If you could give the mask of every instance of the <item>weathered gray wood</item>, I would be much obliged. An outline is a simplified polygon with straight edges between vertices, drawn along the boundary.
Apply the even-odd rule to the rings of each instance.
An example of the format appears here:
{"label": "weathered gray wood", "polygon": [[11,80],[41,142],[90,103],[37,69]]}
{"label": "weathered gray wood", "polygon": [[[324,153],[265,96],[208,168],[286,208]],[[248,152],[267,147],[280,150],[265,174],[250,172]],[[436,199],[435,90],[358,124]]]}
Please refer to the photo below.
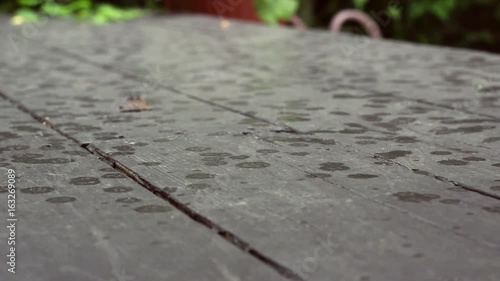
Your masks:
{"label": "weathered gray wood", "polygon": [[[427,171],[444,178],[500,197],[498,189],[492,188],[500,177],[499,167],[500,155],[498,150],[500,131],[498,127],[499,119],[495,120],[487,117],[477,117],[464,113],[465,118],[454,112],[392,97],[379,97],[368,93],[366,98],[358,98],[354,95],[346,94],[353,91],[336,90],[332,100],[331,94],[307,91],[307,86],[291,86],[269,91],[273,95],[257,96],[261,91],[244,91],[242,87],[231,87],[221,86],[214,90],[193,89],[185,91],[197,96],[211,97],[215,100],[223,98],[226,105],[232,105],[242,112],[253,110],[255,115],[275,123],[283,123],[293,128],[310,134],[304,136],[335,139],[342,147],[351,147],[356,150],[373,156],[394,151],[408,151],[408,156],[388,159],[410,168]],[[250,99],[228,96],[227,92],[242,92],[256,98]],[[371,108],[364,105],[379,105],[383,108]],[[472,145],[474,138],[477,142]]]}
{"label": "weathered gray wood", "polygon": [[[65,21],[52,21],[36,30],[33,36],[52,46],[57,46],[69,52],[78,48],[74,55],[96,62],[134,73],[149,64],[164,66],[187,67],[186,60],[190,66],[208,66],[210,62],[225,65],[220,59],[239,59],[228,66],[233,73],[244,70],[259,78],[275,82],[276,78],[304,82],[326,88],[349,86],[374,91],[398,91],[397,95],[415,100],[425,100],[443,106],[453,106],[459,109],[475,105],[475,100],[485,98],[480,110],[489,112],[496,116],[494,95],[499,73],[499,57],[480,52],[423,46],[401,42],[383,41],[343,34],[330,34],[322,32],[303,32],[245,24],[233,21],[230,29],[221,29],[217,20],[209,17],[175,17],[174,19],[150,18],[124,24],[99,27],[80,25]],[[230,67],[239,63],[246,65],[246,69]],[[163,56],[174,51],[178,56]],[[238,76],[239,79],[256,78]],[[65,29],[69,24],[75,29]],[[203,74],[213,76],[214,69],[211,73]],[[162,81],[168,83],[168,76]],[[409,92],[405,87],[413,87]],[[434,94],[439,90],[439,98]],[[178,84],[184,81],[174,80]],[[190,75],[183,75],[186,80]],[[190,79],[190,84],[197,81]],[[156,59],[161,56],[162,62]],[[217,70],[222,75],[228,75]],[[267,67],[268,71],[261,69]]]}
{"label": "weathered gray wood", "polygon": [[[426,224],[422,216],[423,211],[417,211],[412,223],[408,222],[408,216],[361,197],[361,202],[356,203],[355,193],[344,191],[326,182],[309,180],[295,182],[298,170],[262,158],[269,150],[256,153],[259,148],[271,149],[259,143],[246,142],[235,137],[213,136],[209,142],[209,136],[199,136],[192,134],[176,139],[166,133],[167,139],[145,146],[151,139],[141,139],[131,131],[124,142],[115,143],[109,140],[101,144],[95,143],[99,147],[111,147],[112,156],[116,157],[148,179],[161,186],[174,188],[186,198],[183,202],[192,204],[193,208],[234,232],[244,237],[263,250],[270,249],[268,253],[292,267],[296,265],[296,259],[305,260],[311,255],[309,249],[314,249],[317,238],[330,234],[341,239],[342,243],[349,238],[354,240],[342,247],[348,253],[355,253],[387,235],[385,230],[390,229],[396,233],[407,231],[411,224],[416,228],[409,233],[424,233],[413,238],[411,243],[423,240],[428,247],[423,245],[416,246],[421,250],[430,251],[429,255],[441,260],[445,258],[438,253],[446,253],[445,248],[459,248],[448,244],[457,239],[462,246],[471,242],[453,234],[460,231],[456,228],[460,215],[453,225],[447,225],[452,231]],[[201,161],[196,153],[183,150],[182,148],[206,146],[207,143],[236,155],[253,153],[257,159],[269,161],[274,168],[263,175],[260,169],[254,173],[232,166],[237,163],[250,161],[234,159],[230,168],[224,165],[217,167],[209,166],[223,160],[217,160],[217,156],[204,156],[210,159]],[[362,260],[369,261],[377,257],[391,263],[401,259],[401,254],[383,254],[390,245],[405,244],[404,238],[397,238],[397,241],[389,242],[378,250],[370,251]],[[211,174],[221,175],[222,180],[216,177],[213,184],[203,193],[197,195],[196,189],[206,187],[193,177],[185,178],[189,174],[200,174],[192,171],[199,167]],[[351,257],[347,254],[336,261],[323,263],[313,276],[318,280],[340,273],[332,270]],[[433,210],[425,216],[440,216],[438,212],[450,213],[446,217],[453,216],[455,212],[436,200]],[[358,234],[347,232],[342,228],[338,233],[339,225],[348,224],[351,231],[366,224],[372,232],[362,231]],[[406,200],[432,200],[436,195],[410,194]],[[355,267],[343,270],[346,277],[339,275],[339,279],[347,278],[361,269]],[[485,233],[495,233],[497,227],[493,224],[488,232],[488,224],[481,223],[481,230]],[[377,276],[381,273],[375,264],[374,267],[364,272],[370,276]],[[469,208],[479,209],[481,214],[478,219],[488,218],[490,214],[474,206],[474,202]],[[331,218],[333,213],[342,213],[346,210],[350,210],[338,220]],[[433,277],[452,276],[436,269]],[[249,183],[256,189],[244,192],[247,188],[241,181]],[[361,212],[364,223],[352,225],[348,222],[358,221]],[[387,203],[398,204],[395,197],[388,196]],[[394,271],[381,276],[387,278],[396,278]],[[386,216],[390,216],[392,222],[380,223]],[[471,233],[474,241],[481,244],[475,233]],[[438,248],[428,241],[435,241],[444,248]],[[263,239],[260,233],[268,233],[269,240]],[[448,196],[453,196],[450,192],[443,188],[442,192]],[[373,218],[365,214],[377,214],[382,217]],[[289,240],[298,240],[297,244],[289,245]],[[55,123],[62,117],[55,117],[50,120]],[[407,208],[406,203],[399,202],[400,207]],[[285,243],[282,247],[271,248],[271,245],[279,245]],[[130,142],[141,144],[136,149]],[[382,228],[374,227],[373,224],[381,224]],[[306,174],[302,172],[299,179],[303,179]],[[469,230],[477,228],[469,226],[464,228]],[[362,235],[358,238],[352,239],[353,235]],[[478,222],[470,219],[467,224]],[[229,181],[224,179],[225,175],[230,176]],[[202,139],[194,144],[193,139]],[[272,225],[281,225],[277,230]],[[365,241],[365,246],[360,246],[361,241]],[[306,277],[310,273],[301,271]],[[116,123],[104,129],[111,129]],[[79,136],[72,130],[68,130],[73,134]],[[137,158],[127,155],[133,153]],[[278,241],[276,237],[285,237]],[[460,258],[460,253],[453,253]],[[360,180],[352,180],[351,184]],[[446,267],[442,263],[439,268]],[[264,188],[271,185],[272,189]],[[300,221],[308,222],[301,225]],[[127,126],[133,125],[133,120]],[[247,141],[252,139],[246,136]]]}
{"label": "weathered gray wood", "polygon": [[[444,171],[436,175],[448,181],[456,181],[491,194],[497,194],[496,183],[497,178],[496,153],[486,154],[487,150],[478,148],[476,152],[464,144],[432,143],[427,139],[420,140],[420,135],[399,132],[408,121],[391,124],[380,122],[385,116],[381,112],[371,112],[369,107],[360,118],[330,113],[338,113],[343,109],[352,112],[363,104],[356,99],[341,99],[346,101],[342,103],[329,102],[321,104],[317,101],[301,97],[306,88],[300,91],[291,87],[279,90],[277,95],[263,96],[256,92],[258,98],[252,100],[245,97],[224,97],[226,92],[237,92],[238,88],[227,88],[221,84],[221,91],[206,91],[206,95],[210,95],[229,106],[240,108],[242,113],[255,109],[258,113],[257,117],[264,116],[276,122],[284,121],[305,131],[322,130],[325,138],[334,138],[345,150],[354,145],[358,151],[368,152],[369,156],[378,157],[380,153],[403,150],[411,152],[411,157],[402,157],[385,160],[399,163],[410,169],[424,170]],[[83,82],[73,85],[63,82],[72,79],[72,73],[60,69],[71,69],[71,60],[64,61],[58,67],[52,66],[54,77],[41,89],[19,94],[25,96],[36,94],[41,97],[49,106],[33,107],[37,112],[50,118],[61,117],[66,121],[58,124],[71,133],[79,132],[81,142],[89,142],[93,139],[112,139],[127,134],[127,130],[108,132],[103,135],[97,131],[101,125],[112,125],[118,122],[127,124],[137,119],[138,115],[125,115],[117,113],[119,103],[125,101],[124,93],[111,90],[118,85],[131,89],[141,89],[140,83],[121,79],[120,75],[110,74],[104,78],[95,68],[83,65],[78,67],[78,72],[84,72],[89,82]],[[229,112],[207,112],[205,104],[191,100],[181,95],[174,98],[168,98],[169,92],[158,87],[155,91],[148,92],[148,98],[162,109],[161,116],[155,111],[141,113],[141,117],[148,121],[132,124],[134,128],[133,134],[142,135],[154,132],[162,133],[205,132],[209,133],[229,131],[243,132],[248,131],[246,126],[266,126],[265,122],[245,117],[243,120]],[[75,126],[75,122],[68,122],[72,117],[82,123],[90,107],[92,114],[100,113],[96,120],[89,118],[85,127]],[[39,57],[40,69],[49,68],[56,55],[48,53],[47,57]],[[88,89],[101,98],[85,98],[85,94]],[[454,153],[458,161],[450,161],[450,156],[443,153]],[[377,121],[379,126],[368,125],[366,120]],[[64,96],[66,107],[59,106]],[[415,107],[407,106],[411,109],[402,116],[407,116]],[[379,148],[380,143],[387,145],[389,148]],[[321,110],[324,105],[331,106],[328,110]],[[158,123],[165,123],[156,130],[154,129]],[[54,89],[62,90],[61,94],[54,93]],[[462,166],[447,165],[461,162]],[[394,103],[394,107],[399,107],[402,103]],[[68,86],[72,86],[70,91],[66,92]],[[61,80],[62,75],[69,77]],[[285,113],[293,110],[296,113]],[[80,129],[87,128],[87,132]],[[277,120],[273,120],[277,114]],[[425,107],[420,108],[425,111]]]}
{"label": "weathered gray wood", "polygon": [[[5,225],[0,233],[0,247],[4,253],[0,259],[2,263],[0,280],[90,280],[94,281],[158,280],[281,280],[280,276],[269,267],[238,249],[206,228],[191,220],[167,203],[101,161],[74,143],[38,123],[0,98],[1,117],[0,148],[0,162],[2,177],[0,199],[6,203],[8,192],[3,188],[7,181],[7,169],[14,169],[16,173],[17,249],[16,275],[6,271],[7,235]],[[5,208],[1,215],[2,222],[6,223],[7,213]]]}
{"label": "weathered gray wood", "polygon": [[[162,187],[193,209],[240,236],[261,251],[302,273],[303,277],[313,280],[348,280],[353,277],[368,276],[373,279],[390,280],[400,278],[399,274],[391,269],[396,264],[416,278],[423,278],[421,271],[430,272],[424,277],[429,279],[452,278],[456,272],[448,273],[449,262],[465,265],[491,251],[493,258],[498,252],[498,240],[493,235],[499,231],[497,213],[486,211],[481,204],[496,206],[497,201],[472,194],[464,194],[448,190],[452,185],[443,185],[437,181],[429,181],[426,177],[408,176],[402,170],[381,174],[377,180],[353,179],[348,176],[381,172],[351,165],[358,161],[346,162],[346,155],[333,157],[322,156],[321,163],[335,162],[344,164],[318,165],[317,155],[313,155],[315,168],[305,169],[308,173],[298,167],[291,166],[283,147],[266,146],[245,136],[188,136],[167,142],[138,146],[120,141],[105,141],[96,145],[156,185]],[[330,259],[321,262],[310,261],[319,239],[328,238],[337,245]],[[482,248],[475,259],[461,254],[463,247]],[[422,254],[426,257],[422,264],[406,257],[414,255],[418,258]],[[307,165],[311,162],[297,160],[294,164]],[[309,179],[312,172],[319,173],[316,179]],[[136,142],[147,143],[148,139],[136,138]],[[353,168],[349,171],[336,171],[348,166]],[[402,180],[397,180],[397,172],[405,176]],[[121,155],[126,146],[130,155]],[[378,192],[365,190],[370,188],[379,188]],[[319,178],[330,175],[326,182]],[[462,271],[466,276],[472,268]],[[493,269],[483,269],[489,273]]]}
{"label": "weathered gray wood", "polygon": [[[422,160],[404,164],[410,169],[443,170],[436,175],[489,194],[500,195],[494,187],[500,161],[498,154],[500,140],[497,79],[500,73],[498,56],[443,48],[432,48],[392,42],[354,41],[347,35],[333,36],[317,33],[303,33],[281,29],[271,29],[237,23],[227,30],[220,30],[217,20],[201,17],[193,19],[181,17],[177,20],[155,20],[147,19],[123,25],[113,25],[100,29],[81,24],[78,36],[68,32],[63,37],[58,32],[63,24],[53,21],[39,32],[48,45],[57,46],[78,57],[128,73],[151,82],[146,88],[157,90],[159,85],[172,85],[188,94],[245,112],[252,111],[257,116],[276,123],[284,123],[299,129],[309,131],[315,130],[357,133],[346,124],[357,124],[389,135],[417,138],[418,144],[412,144],[412,154]],[[374,154],[381,152],[379,147],[358,146],[359,150]],[[436,157],[432,153],[451,149],[460,152]],[[337,137],[348,145],[354,141],[351,136]],[[365,136],[382,140],[387,137],[359,132]],[[350,116],[329,115],[329,113],[348,112]],[[226,93],[243,93],[244,98]],[[248,96],[259,95],[258,99],[248,100]],[[174,51],[177,56],[163,56]],[[148,93],[144,88],[136,91]],[[389,146],[400,145],[386,142]]]}
{"label": "weathered gray wood", "polygon": [[[10,69],[2,72],[1,89],[82,142],[91,142],[157,185],[163,187],[196,211],[247,240],[258,249],[313,280],[354,280],[368,277],[374,280],[420,279],[433,280],[460,278],[467,280],[497,280],[498,250],[498,201],[475,193],[459,192],[449,181],[468,181],[481,191],[496,195],[497,155],[495,141],[479,145],[473,141],[479,136],[459,138],[454,134],[436,137],[429,133],[441,124],[388,120],[420,114],[429,120],[435,115],[453,120],[457,111],[462,119],[487,118],[484,138],[495,138],[496,100],[490,100],[492,107],[480,105],[480,109],[435,110],[448,106],[451,96],[469,102],[467,89],[445,92],[450,86],[445,77],[430,69],[448,62],[453,68],[470,67],[478,61],[498,60],[495,56],[478,53],[418,47],[412,45],[370,41],[372,46],[347,57],[342,53],[331,53],[332,47],[341,49],[352,37],[315,33],[300,33],[239,24],[225,32],[215,28],[217,21],[203,18],[181,18],[177,20],[147,20],[99,29],[80,26],[80,37],[62,33],[62,22],[52,21],[36,40],[57,48],[47,51],[36,50],[28,44],[23,53],[25,61],[2,60]],[[135,92],[145,93],[157,110],[135,114],[118,113],[118,104]],[[312,260],[319,239],[333,237],[335,252],[327,261]],[[453,156],[467,163],[466,167],[443,166],[443,150],[452,150]],[[288,128],[279,124],[286,124],[304,131],[321,130],[315,135],[287,134]],[[397,107],[387,115],[365,119],[384,111],[385,102]],[[419,82],[392,81],[397,68],[400,80],[422,78]],[[428,170],[440,177],[441,181],[421,174]],[[90,63],[112,68],[106,71],[90,67]],[[184,92],[177,96],[167,89],[171,86]],[[163,76],[152,77],[143,66]],[[149,81],[143,89],[139,77]],[[443,98],[436,96],[431,89],[443,93]],[[461,125],[446,124],[452,131]],[[398,90],[394,97],[383,94]],[[316,262],[318,269],[306,270]],[[359,98],[367,92],[376,94]],[[128,73],[126,80],[119,72]],[[474,149],[475,154],[464,152]]]}

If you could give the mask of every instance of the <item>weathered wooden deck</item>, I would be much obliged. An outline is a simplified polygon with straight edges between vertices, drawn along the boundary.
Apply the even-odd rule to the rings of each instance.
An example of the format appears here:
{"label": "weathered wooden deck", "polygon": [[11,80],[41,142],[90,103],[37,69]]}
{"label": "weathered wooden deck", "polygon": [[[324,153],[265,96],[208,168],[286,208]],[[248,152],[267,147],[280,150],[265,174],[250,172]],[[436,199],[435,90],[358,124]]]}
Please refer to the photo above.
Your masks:
{"label": "weathered wooden deck", "polygon": [[[0,18],[0,168],[1,221],[7,225],[7,169],[16,170],[17,253],[16,274],[7,272],[7,231],[0,231],[1,263],[0,280],[94,281],[185,280],[444,281],[500,281],[500,56],[478,52],[424,46],[315,31],[306,32],[234,22],[226,29],[222,29],[217,18],[194,16],[162,17],[98,27],[53,19],[34,28],[9,26],[7,18]],[[153,109],[139,112],[121,112],[119,107],[133,95],[143,95]]]}

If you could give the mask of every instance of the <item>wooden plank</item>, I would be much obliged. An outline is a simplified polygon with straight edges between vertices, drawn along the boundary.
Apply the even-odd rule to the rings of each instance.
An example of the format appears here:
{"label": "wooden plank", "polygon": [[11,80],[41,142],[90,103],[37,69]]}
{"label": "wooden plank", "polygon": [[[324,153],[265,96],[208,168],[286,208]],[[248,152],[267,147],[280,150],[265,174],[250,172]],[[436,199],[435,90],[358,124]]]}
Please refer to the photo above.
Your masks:
{"label": "wooden plank", "polygon": [[[393,270],[395,264],[409,272],[415,269],[414,278],[438,279],[453,278],[456,268],[448,273],[450,262],[471,267],[472,261],[491,251],[493,257],[497,255],[499,244],[493,233],[498,233],[497,213],[485,210],[481,204],[497,207],[497,201],[472,194],[457,193],[437,181],[428,181],[426,177],[411,177],[400,170],[380,175],[380,180],[370,180],[365,184],[360,183],[361,179],[348,176],[380,172],[368,169],[355,158],[347,163],[332,150],[333,156],[324,156],[321,163],[338,162],[347,165],[333,164],[314,168],[317,177],[332,176],[330,180],[310,179],[311,173],[281,162],[279,157],[286,157],[282,147],[270,147],[248,137],[187,135],[183,138],[163,143],[152,143],[137,147],[127,142],[110,140],[95,144],[156,186],[162,187],[192,209],[240,236],[261,251],[301,273],[304,279],[326,280],[368,276],[372,279],[391,280],[401,278],[400,273]],[[338,245],[331,258],[323,262],[306,264],[320,239],[332,237],[331,242]],[[461,247],[481,248],[477,257],[465,256]],[[356,164],[348,173],[334,172],[352,163]],[[425,257],[421,265],[410,257],[418,258],[422,253]],[[493,267],[478,271],[493,273],[490,279],[496,274]],[[137,143],[149,143],[147,138],[137,139]],[[307,165],[311,162],[297,160],[295,164]],[[475,269],[469,268],[460,273],[467,275]],[[197,195],[205,199],[201,201],[191,199]],[[128,146],[128,156],[120,153]],[[365,191],[372,187],[380,190]],[[421,276],[424,269],[429,275]]]}
{"label": "wooden plank", "polygon": [[[144,88],[141,82],[124,78],[121,74],[111,73],[90,65],[79,63],[73,59],[62,58],[57,53],[32,50],[25,53],[29,58],[38,57],[37,64],[31,64],[31,70],[23,72],[23,79],[13,79],[17,75],[12,71],[2,71],[2,91],[22,101],[33,101],[26,104],[39,115],[50,120],[59,120],[58,124],[66,130],[80,134],[81,142],[89,142],[95,139],[117,138],[121,135],[126,137],[129,130],[133,133],[181,134],[185,132],[196,133],[212,133],[228,131],[244,132],[250,126],[256,126],[260,128],[279,129],[280,127],[257,120],[252,119],[250,113],[244,121],[240,115],[224,108],[217,107],[203,101],[193,99],[166,89],[158,88],[149,91]],[[141,112],[140,114],[120,112],[120,105],[124,104],[130,96],[135,95],[145,93],[146,99],[152,106],[154,110]],[[104,128],[127,124],[142,118],[142,123],[121,132],[107,132]],[[45,72],[45,76],[38,74],[40,70]],[[161,124],[161,127],[153,128],[155,124]]]}
{"label": "wooden plank", "polygon": [[[438,107],[432,104],[423,104],[417,101],[405,99],[397,94],[388,92],[384,93],[372,89],[354,88],[338,86],[329,90],[319,83],[310,83],[290,81],[289,85],[276,87],[268,86],[262,89],[249,89],[244,85],[222,85],[215,89],[207,87],[211,84],[206,82],[181,85],[176,87],[184,92],[218,101],[224,105],[232,105],[239,110],[246,111],[251,107],[256,109],[256,116],[264,117],[275,123],[284,123],[303,131],[326,130],[332,131],[345,126],[342,122],[347,123],[360,123],[367,129],[388,134],[412,134],[421,135],[426,140],[437,143],[442,142],[460,145],[464,147],[477,148],[494,153],[498,153],[500,133],[498,127],[500,117],[490,117]],[[252,96],[256,97],[263,92],[268,94],[260,97],[250,104],[241,102],[241,96]],[[335,112],[348,112],[341,117],[335,116]],[[227,93],[242,93],[242,95],[227,95]],[[478,105],[477,112],[483,109]],[[316,122],[307,122],[312,120]]]}
{"label": "wooden plank", "polygon": [[[499,124],[500,120],[484,117],[478,117],[467,113],[459,114],[455,112],[400,99],[390,96],[383,98],[367,93],[363,99],[359,92],[339,89],[332,94],[309,90],[308,85],[292,85],[268,91],[271,95],[260,96],[261,90],[244,91],[241,86],[231,87],[221,85],[213,90],[192,89],[186,91],[196,96],[210,97],[214,100],[219,100],[227,106],[233,105],[241,112],[253,111],[255,115],[272,123],[285,125],[305,133],[306,137],[330,138],[336,140],[339,145],[376,157],[392,151],[407,151],[407,157],[396,157],[386,160],[403,165],[409,169],[426,171],[447,180],[500,198],[500,191],[495,187],[499,176],[500,155],[498,150],[500,143],[496,140],[500,137]],[[227,96],[227,92],[240,93],[254,97],[250,102],[244,103],[241,96]],[[373,108],[368,106],[380,106]],[[389,103],[390,107],[384,105]]]}
{"label": "wooden plank", "polygon": [[[16,174],[16,213],[18,220],[16,224],[17,259],[16,274],[9,273],[5,267],[7,260],[6,254],[0,258],[4,267],[0,273],[1,280],[198,280],[283,280],[270,267],[241,251],[205,227],[193,221],[161,199],[156,197],[145,189],[101,161],[74,143],[36,122],[29,116],[17,110],[0,98],[1,117],[0,158],[3,181],[1,185],[0,199],[5,202],[9,193],[4,185],[7,181],[7,169],[14,169]],[[0,247],[7,253],[8,246],[6,242],[9,232],[0,231]],[[6,223],[7,213],[5,209],[0,217]]]}

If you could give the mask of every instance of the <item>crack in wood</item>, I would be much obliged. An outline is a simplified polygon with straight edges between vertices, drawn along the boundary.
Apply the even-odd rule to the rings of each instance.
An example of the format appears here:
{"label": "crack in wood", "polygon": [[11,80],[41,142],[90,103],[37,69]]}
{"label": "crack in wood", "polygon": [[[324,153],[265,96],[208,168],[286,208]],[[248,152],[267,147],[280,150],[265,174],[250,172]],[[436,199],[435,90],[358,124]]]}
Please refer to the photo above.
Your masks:
{"label": "crack in wood", "polygon": [[496,195],[497,194],[487,192],[473,187],[456,181],[451,180],[445,177],[434,174],[430,172],[418,169],[412,169],[401,164],[396,162],[393,162],[396,164],[402,167],[410,170],[416,173],[434,178],[440,181],[447,183],[452,184],[457,187],[459,187],[468,191],[480,194],[480,195],[492,198],[498,200],[500,200],[500,196]]}
{"label": "crack in wood", "polygon": [[193,220],[203,225],[209,229],[216,232],[221,237],[244,252],[246,252],[258,260],[269,266],[282,276],[288,280],[297,281],[305,281],[299,274],[267,256],[257,250],[241,238],[217,224],[208,218],[190,208],[173,197],[170,193],[163,190],[150,182],[138,174],[90,143],[82,143],[77,139],[59,129],[47,119],[42,117],[31,110],[20,102],[1,92],[0,97],[6,100],[16,107],[20,111],[30,115],[33,119],[56,132],[62,136],[70,140],[93,155],[99,156],[98,159],[109,165],[116,170],[126,175],[133,180],[155,195],[161,198],[186,215]]}
{"label": "crack in wood", "polygon": [[490,118],[493,119],[490,121],[500,121],[500,119],[496,116],[491,115],[478,112],[471,111],[466,109],[459,109],[452,106],[430,102],[426,100],[418,99],[407,98],[407,100],[408,100],[423,104],[436,107],[441,108],[452,110],[459,111],[473,115]]}
{"label": "crack in wood", "polygon": [[248,253],[277,271],[281,275],[290,280],[297,281],[305,281],[297,273],[273,260],[260,252],[254,248],[247,242],[242,239],[235,234],[225,229],[212,221],[208,218],[198,213],[175,198],[168,192],[158,187],[120,162],[114,159],[106,153],[93,145],[88,143],[82,145],[83,148],[105,160],[105,162],[111,165],[114,169],[123,173],[155,195],[170,203],[170,204],[195,221],[202,224],[208,228],[215,231],[220,236],[227,241],[243,251]]}

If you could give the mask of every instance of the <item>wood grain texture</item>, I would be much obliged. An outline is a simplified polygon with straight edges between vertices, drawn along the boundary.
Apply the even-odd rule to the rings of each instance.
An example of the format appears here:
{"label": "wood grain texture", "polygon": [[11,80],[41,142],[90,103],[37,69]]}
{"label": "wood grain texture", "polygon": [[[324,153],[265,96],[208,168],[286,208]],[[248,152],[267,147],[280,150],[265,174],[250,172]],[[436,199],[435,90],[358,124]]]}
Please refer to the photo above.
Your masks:
{"label": "wood grain texture", "polygon": [[[108,141],[95,144],[120,162],[171,194],[194,210],[241,237],[262,252],[298,271],[311,280],[349,279],[353,276],[369,276],[375,279],[394,279],[400,274],[390,269],[396,263],[407,272],[415,271],[414,276],[423,277],[419,273],[425,270],[429,279],[451,278],[454,273],[448,272],[447,264],[479,259],[485,252],[491,252],[493,258],[498,250],[498,241],[494,234],[498,232],[497,215],[482,208],[497,205],[496,200],[450,190],[451,186],[422,177],[407,175],[403,169],[389,173],[352,165],[358,161],[346,156],[331,157],[314,155],[312,162],[296,160],[294,164],[309,166],[305,171],[286,160],[287,154],[295,152],[282,147],[265,146],[244,136],[188,136],[164,143],[153,143],[139,147],[119,141]],[[319,241],[330,241],[333,249],[331,258],[316,263],[312,260]],[[464,244],[480,250],[475,259],[461,254]],[[380,179],[366,179],[366,174],[375,175]],[[120,153],[124,147],[128,147],[128,156]],[[426,256],[420,266],[415,259]],[[320,156],[321,163],[330,163],[322,166],[317,161]],[[144,144],[146,139],[135,139]],[[495,272],[493,268],[483,271]],[[344,269],[344,263],[350,264]]]}
{"label": "wood grain texture", "polygon": [[[55,126],[57,130],[81,143],[91,144],[112,161],[116,161],[182,204],[183,208],[203,217],[247,242],[252,247],[296,272],[305,280],[498,280],[500,273],[497,268],[500,242],[498,220],[500,181],[498,93],[496,82],[498,56],[478,52],[419,46],[399,42],[366,40],[347,35],[332,35],[315,31],[302,32],[234,22],[228,30],[219,30],[217,20],[205,17],[176,17],[168,19],[149,18],[100,28],[52,20],[22,47],[23,61],[4,56],[0,61],[0,90]],[[153,110],[137,113],[121,113],[118,108],[129,95],[144,94]]]}
{"label": "wood grain texture", "polygon": [[[7,181],[7,169],[15,169],[17,177],[17,266],[15,275],[2,268],[0,280],[90,280],[94,281],[177,280],[283,280],[280,276],[269,267],[231,245],[215,233],[193,221],[161,199],[156,197],[131,180],[74,143],[33,120],[30,116],[20,112],[2,99],[0,103],[1,112],[0,153],[0,169],[3,178],[1,186],[0,199],[5,203],[8,195],[4,185]],[[7,233],[2,229],[0,247],[6,251]],[[2,264],[6,265],[6,255],[1,255]],[[5,211],[1,215],[2,221],[6,221],[7,215]]]}
{"label": "wood grain texture", "polygon": [[[57,21],[48,24],[46,29],[39,31],[40,39],[50,46],[54,46],[80,61],[86,61],[129,75],[140,82],[134,90],[151,96],[161,88],[173,88],[189,99],[201,100],[238,113],[249,113],[270,123],[286,125],[305,132],[328,132],[347,145],[355,143],[358,149],[373,155],[392,151],[382,151],[379,146],[405,146],[391,139],[411,138],[413,142],[400,149],[410,150],[420,160],[402,163],[411,169],[441,171],[430,175],[500,198],[500,194],[495,187],[498,179],[500,132],[498,128],[500,60],[499,56],[478,52],[421,46],[405,43],[358,38],[347,35],[333,35],[316,32],[300,32],[279,28],[268,28],[235,21],[229,30],[220,30],[217,20],[206,17],[176,17],[172,19],[146,19],[122,25],[113,25],[100,29],[80,24],[78,36],[61,28],[62,23]],[[358,145],[357,137],[373,138]]]}

